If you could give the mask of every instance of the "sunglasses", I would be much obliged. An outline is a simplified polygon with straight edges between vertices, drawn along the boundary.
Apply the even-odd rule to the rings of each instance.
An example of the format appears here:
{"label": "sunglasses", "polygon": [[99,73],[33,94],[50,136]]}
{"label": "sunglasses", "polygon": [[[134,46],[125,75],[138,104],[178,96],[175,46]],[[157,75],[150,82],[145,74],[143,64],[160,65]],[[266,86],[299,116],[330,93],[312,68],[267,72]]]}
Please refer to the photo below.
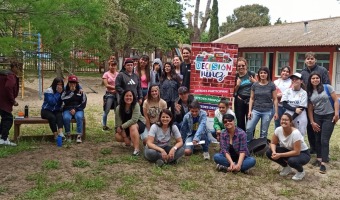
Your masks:
{"label": "sunglasses", "polygon": [[237,65],[237,67],[245,67],[247,65]]}
{"label": "sunglasses", "polygon": [[234,121],[231,119],[224,119],[224,123],[228,123],[229,121],[229,123]]}

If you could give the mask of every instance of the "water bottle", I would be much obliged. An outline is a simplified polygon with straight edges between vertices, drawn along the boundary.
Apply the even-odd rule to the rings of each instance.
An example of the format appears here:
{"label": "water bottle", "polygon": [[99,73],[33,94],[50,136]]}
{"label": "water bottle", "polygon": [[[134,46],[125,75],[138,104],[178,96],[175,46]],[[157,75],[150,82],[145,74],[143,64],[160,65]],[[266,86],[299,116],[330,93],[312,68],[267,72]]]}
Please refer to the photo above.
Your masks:
{"label": "water bottle", "polygon": [[29,110],[28,105],[25,105],[24,112],[24,117],[27,118],[28,118],[29,112]]}
{"label": "water bottle", "polygon": [[62,147],[62,141],[63,143],[62,139],[63,140],[62,136],[58,135],[57,140],[57,145],[58,147]]}

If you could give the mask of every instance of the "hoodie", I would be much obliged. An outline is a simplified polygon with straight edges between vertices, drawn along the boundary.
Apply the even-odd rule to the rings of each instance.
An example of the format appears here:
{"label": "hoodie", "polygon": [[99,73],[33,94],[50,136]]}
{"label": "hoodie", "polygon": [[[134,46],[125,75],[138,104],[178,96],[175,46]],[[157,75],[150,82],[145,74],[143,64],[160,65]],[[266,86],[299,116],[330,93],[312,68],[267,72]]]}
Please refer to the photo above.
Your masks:
{"label": "hoodie", "polygon": [[150,72],[150,82],[151,86],[153,84],[159,84],[160,80],[160,78],[161,74],[154,71],[153,68],[154,64],[157,63],[160,65],[160,69],[161,73],[163,70],[163,66],[162,61],[158,58],[157,58],[153,61],[152,66],[152,68]]}
{"label": "hoodie", "polygon": [[117,75],[115,83],[115,88],[119,95],[123,95],[122,94],[125,90],[129,90],[133,91],[137,99],[138,100],[143,98],[142,93],[141,86],[141,82],[139,77],[134,73],[133,72],[130,76],[126,71],[122,71],[124,72],[121,72]]}

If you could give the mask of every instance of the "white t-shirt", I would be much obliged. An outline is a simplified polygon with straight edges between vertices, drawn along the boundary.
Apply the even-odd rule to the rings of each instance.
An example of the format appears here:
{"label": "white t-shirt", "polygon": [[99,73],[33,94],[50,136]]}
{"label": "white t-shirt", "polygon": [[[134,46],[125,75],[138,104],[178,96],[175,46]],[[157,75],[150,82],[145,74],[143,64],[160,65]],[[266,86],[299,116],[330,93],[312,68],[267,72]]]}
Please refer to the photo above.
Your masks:
{"label": "white t-shirt", "polygon": [[169,145],[171,137],[172,136],[174,136],[176,139],[181,137],[180,131],[178,129],[176,125],[173,125],[171,135],[170,132],[170,128],[167,129],[166,132],[163,132],[162,128],[157,125],[158,124],[153,124],[150,129],[148,136],[150,136],[154,137],[154,144],[160,147],[164,147]]}
{"label": "white t-shirt", "polygon": [[[289,88],[284,92],[282,97],[281,102],[286,101],[287,101],[288,105],[289,105],[293,107],[297,107],[302,106],[306,108],[297,118],[307,118],[307,112],[308,98],[307,93],[305,90],[301,89],[299,91],[295,91],[293,88]],[[287,109],[286,112],[290,114],[291,115],[293,115],[295,111],[291,111]]]}
{"label": "white t-shirt", "polygon": [[283,129],[281,126],[275,129],[275,136],[277,136],[279,140],[279,143],[280,147],[283,147],[289,150],[293,150],[294,148],[294,143],[297,141],[301,141],[301,151],[304,151],[308,149],[308,147],[304,141],[304,139],[298,129],[294,129],[290,135],[286,137],[283,133]]}
{"label": "white t-shirt", "polygon": [[[289,87],[290,89],[290,87],[292,83],[290,78],[288,78],[285,80],[284,80],[280,78],[276,80],[275,79],[274,84],[275,84],[277,88],[277,93],[279,93],[277,94],[282,93],[283,96],[283,94]],[[282,105],[279,101],[279,105],[282,106]]]}

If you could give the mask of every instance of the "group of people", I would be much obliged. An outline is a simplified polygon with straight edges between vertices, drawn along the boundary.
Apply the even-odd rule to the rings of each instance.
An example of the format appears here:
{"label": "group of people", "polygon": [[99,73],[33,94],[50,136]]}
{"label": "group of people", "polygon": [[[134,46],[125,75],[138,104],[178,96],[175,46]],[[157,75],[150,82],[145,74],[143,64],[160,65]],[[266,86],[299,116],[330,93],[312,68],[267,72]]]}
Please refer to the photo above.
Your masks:
{"label": "group of people", "polygon": [[[316,64],[315,54],[311,52],[306,53],[305,58],[306,68],[299,73],[291,74],[291,69],[288,65],[281,69],[280,78],[272,82],[270,78],[270,72],[268,67],[260,67],[257,73],[249,71],[246,59],[239,57],[236,64],[237,72],[235,77],[234,102],[235,113],[231,110],[229,99],[221,98],[216,111],[213,125],[214,131],[207,129],[207,113],[200,108],[200,104],[189,91],[190,87],[190,78],[191,52],[189,48],[183,48],[182,53],[184,60],[177,56],[170,62],[162,63],[161,59],[155,59],[149,67],[150,60],[148,56],[135,57],[125,60],[122,70],[118,71],[117,62],[113,57],[108,61],[109,69],[102,77],[106,92],[103,97],[103,106],[102,127],[103,131],[113,130],[107,126],[108,113],[115,108],[115,139],[127,146],[134,146],[133,156],[140,155],[140,139],[145,144],[144,155],[147,160],[154,162],[159,166],[176,163],[182,155],[190,156],[199,144],[203,151],[203,159],[210,160],[209,146],[210,142],[220,142],[220,152],[213,156],[218,171],[246,172],[255,165],[256,159],[249,154],[248,143],[254,139],[256,126],[261,118],[260,133],[260,138],[267,138],[269,126],[273,117],[275,122],[275,130],[271,140],[270,148],[266,153],[267,157],[282,166],[281,176],[287,176],[294,168],[297,172],[292,179],[301,180],[306,175],[303,166],[310,161],[310,153],[317,153],[317,158],[313,165],[318,166],[320,173],[326,173],[325,163],[329,162],[329,143],[335,124],[339,118],[339,106],[334,89],[330,84],[330,80],[326,69]],[[52,84],[44,93],[44,101],[41,112],[41,117],[49,120],[50,127],[55,136],[60,135],[64,137],[63,126],[67,138],[70,134],[70,119],[75,118],[77,122],[77,142],[81,143],[82,125],[86,103],[86,96],[82,91],[77,76],[71,75],[65,88],[62,78],[55,78]],[[0,110],[2,119],[0,144],[10,143],[6,134],[10,121],[7,115],[10,111],[1,104]],[[14,89],[13,97],[10,108],[14,105],[17,93]],[[303,139],[307,131],[310,149]],[[171,137],[176,142],[171,145]],[[334,102],[334,106],[330,103],[331,98]]]}

